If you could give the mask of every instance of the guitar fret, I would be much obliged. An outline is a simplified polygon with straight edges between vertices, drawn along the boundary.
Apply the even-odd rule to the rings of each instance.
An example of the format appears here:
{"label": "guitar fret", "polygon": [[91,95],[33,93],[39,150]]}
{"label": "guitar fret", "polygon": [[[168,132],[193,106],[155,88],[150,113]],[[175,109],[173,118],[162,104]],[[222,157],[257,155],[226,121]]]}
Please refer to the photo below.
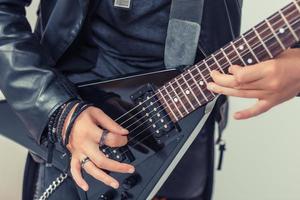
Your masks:
{"label": "guitar fret", "polygon": [[293,4],[294,3],[296,7],[300,14],[300,7],[297,1],[295,0],[293,0]]}
{"label": "guitar fret", "polygon": [[273,58],[273,56],[267,47],[265,43],[262,39],[258,32],[257,31],[255,27],[253,29],[255,33],[259,39],[261,43],[270,57],[271,58]]}
{"label": "guitar fret", "polygon": [[[168,103],[168,102],[165,98],[160,89],[156,90],[160,93],[159,94],[162,98],[165,103],[165,105],[166,105],[168,110],[169,110],[172,115],[172,116],[169,117],[173,118],[174,117],[177,122],[179,120],[175,113],[174,114],[173,110]],[[164,85],[163,87],[165,87]]]}
{"label": "guitar fret", "polygon": [[[281,10],[282,14],[286,17],[285,18],[288,22],[291,28],[294,32],[299,39],[300,37],[300,31],[299,26],[300,22],[299,17],[300,19],[300,12],[299,12],[294,4],[291,4],[291,6],[289,6]],[[297,38],[295,41],[299,41]],[[293,37],[294,39],[296,38],[294,37]],[[292,42],[291,40],[290,42]]]}
{"label": "guitar fret", "polygon": [[213,53],[212,55],[211,55],[218,67],[221,71],[224,75],[225,73],[220,65],[218,61],[214,55]]}
{"label": "guitar fret", "polygon": [[176,91],[171,83],[169,83],[170,86],[174,92],[176,96],[178,102],[179,101],[180,102],[182,106],[186,113],[189,113],[188,109],[186,108],[184,103],[183,103],[181,99],[178,95]]}
{"label": "guitar fret", "polygon": [[274,58],[282,52],[282,48],[277,41],[275,37],[274,38],[271,30],[267,23],[264,21],[255,27],[258,33],[266,45],[267,47],[270,51],[273,56]]}
{"label": "guitar fret", "polygon": [[246,39],[245,39],[243,35],[241,37],[247,46],[249,50],[253,55],[257,62],[260,62],[256,55],[253,51]]}
{"label": "guitar fret", "polygon": [[223,48],[221,48],[221,51],[227,60],[230,65],[233,65],[229,58],[228,57],[226,53],[225,53]]}
{"label": "guitar fret", "polygon": [[[200,70],[199,67],[196,66],[196,68],[200,75],[202,79],[205,83],[207,86],[207,81]],[[214,93],[209,90],[210,93],[214,96],[216,96]]]}
{"label": "guitar fret", "polygon": [[242,62],[245,66],[247,65],[244,61],[240,54],[239,53],[233,42],[230,42],[231,45],[235,51]]}
{"label": "guitar fret", "polygon": [[199,85],[199,84],[194,77],[194,76],[191,72],[189,68],[188,70],[187,70],[190,75],[197,86],[202,95],[205,99],[207,102],[208,100],[206,96],[202,90],[202,89]]}
{"label": "guitar fret", "polygon": [[209,70],[210,73],[211,71],[211,70],[207,63],[205,59],[204,58],[203,62],[208,70]]}
{"label": "guitar fret", "polygon": [[269,27],[276,39],[280,45],[283,50],[287,49],[285,47],[277,35],[275,31],[272,26],[268,20],[267,18],[265,21]]}
{"label": "guitar fret", "polygon": [[297,41],[299,41],[299,38],[295,32],[290,25],[290,24],[287,19],[284,15],[281,10],[279,12],[282,18],[286,24],[292,34],[296,40]]}
{"label": "guitar fret", "polygon": [[[202,105],[198,98],[195,94],[193,89],[192,89],[190,85],[187,81],[184,74],[181,75],[184,81],[188,87],[188,88],[194,97],[195,101],[196,100],[198,104],[198,106]],[[196,84],[197,86],[197,83]]]}
{"label": "guitar fret", "polygon": [[[183,117],[184,116],[178,107],[175,101],[174,102],[174,97],[172,97],[167,89],[167,88],[166,84],[164,87],[167,94],[171,100],[176,109],[181,117]],[[167,84],[171,85],[170,82]]]}
{"label": "guitar fret", "polygon": [[186,94],[186,93],[183,89],[178,81],[177,77],[174,78],[174,79],[177,84],[182,92],[189,103],[193,110],[195,110],[195,108],[191,101]]}

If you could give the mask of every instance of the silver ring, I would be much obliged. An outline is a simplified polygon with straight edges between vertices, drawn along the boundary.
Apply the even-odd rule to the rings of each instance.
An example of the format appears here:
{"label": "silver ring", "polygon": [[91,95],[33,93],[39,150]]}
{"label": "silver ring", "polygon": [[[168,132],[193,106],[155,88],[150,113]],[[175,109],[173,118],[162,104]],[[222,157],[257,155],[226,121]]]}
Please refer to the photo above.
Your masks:
{"label": "silver ring", "polygon": [[104,145],[105,145],[105,140],[109,132],[108,130],[104,129],[101,136],[99,143],[99,145],[100,147]]}
{"label": "silver ring", "polygon": [[81,167],[82,168],[84,169],[84,165],[88,162],[90,161],[89,157],[88,157],[84,158],[84,159],[80,161]]}

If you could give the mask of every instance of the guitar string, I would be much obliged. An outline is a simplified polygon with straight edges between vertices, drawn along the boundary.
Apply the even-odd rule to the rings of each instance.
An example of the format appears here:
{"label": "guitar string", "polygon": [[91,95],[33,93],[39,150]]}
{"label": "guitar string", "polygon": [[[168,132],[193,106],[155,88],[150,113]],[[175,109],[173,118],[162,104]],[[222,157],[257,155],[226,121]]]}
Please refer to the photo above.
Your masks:
{"label": "guitar string", "polygon": [[[142,112],[144,111],[139,111],[139,112],[135,114],[121,123],[120,125],[122,125],[126,123],[128,121],[135,117]],[[204,68],[201,72],[202,73],[208,70],[209,69]],[[223,65],[223,63],[219,65],[223,68],[225,64],[226,67],[226,63],[225,62]],[[160,100],[161,100],[161,98],[157,98],[159,99],[152,103],[155,103]],[[255,39],[257,36],[253,37],[248,40],[251,41],[251,39]],[[186,80],[187,82],[191,80],[192,78],[192,77]],[[193,69],[191,70],[189,71],[192,72],[197,69]],[[200,66],[196,64],[195,67],[200,67]],[[149,98],[152,98],[156,96],[154,95],[150,97]],[[175,90],[179,88],[180,87],[176,87],[176,88],[173,89]],[[237,56],[236,56],[231,59],[233,59],[237,58]],[[208,77],[206,74],[204,78],[207,78]],[[246,54],[250,53],[248,52],[250,51],[246,51]],[[170,87],[171,86],[166,86],[166,88]],[[270,36],[271,35],[267,35],[267,37],[266,38]],[[256,47],[252,49],[255,50],[257,46]],[[239,55],[243,56],[245,55],[241,54]],[[209,96],[205,96],[209,98],[211,97]],[[151,105],[147,107],[145,108],[147,108],[151,106]],[[259,44],[257,43],[253,45]],[[211,67],[211,65],[208,66]],[[145,103],[147,101],[146,99]],[[278,23],[273,23],[276,24]],[[193,75],[195,76],[194,73]],[[143,105],[138,105],[141,106]],[[178,110],[180,111],[179,108]],[[263,32],[265,32],[264,30]],[[272,39],[274,39],[273,37]],[[261,47],[260,45],[259,47]],[[232,52],[234,52],[233,50]],[[244,51],[243,53],[245,53]],[[148,99],[150,100],[152,99]],[[141,104],[143,104],[142,102]],[[188,110],[187,108],[186,110]]]}
{"label": "guitar string", "polygon": [[[134,129],[135,130],[143,124],[140,124],[139,126]],[[160,108],[162,106],[161,104]],[[132,125],[131,123],[130,127]],[[180,94],[179,92],[178,94]],[[296,22],[297,22],[297,21],[296,20]],[[272,34],[271,33],[271,35],[272,35]],[[269,39],[270,39],[270,38],[269,37]],[[274,39],[274,38],[273,37],[273,39]],[[260,53],[261,53],[261,52],[260,51]]]}
{"label": "guitar string", "polygon": [[[133,138],[129,138],[131,139],[127,142],[133,141],[133,139],[137,138],[139,136],[145,131],[152,127],[155,124],[166,117],[168,117],[168,114],[164,116],[158,120],[151,124],[146,128],[140,132],[136,134]],[[142,143],[142,141],[143,141],[149,137],[154,135],[154,133],[152,133],[148,135],[137,142],[129,146],[133,147],[137,145]],[[122,156],[129,151],[125,151],[120,154]],[[193,90],[195,88],[196,88],[197,85],[193,84],[195,85],[192,85]],[[171,121],[167,123],[167,125],[171,123],[173,121]],[[156,130],[160,130],[164,127],[162,127]],[[109,156],[112,154],[106,154]],[[262,52],[261,50],[260,54]],[[297,28],[296,30],[298,30]]]}
{"label": "guitar string", "polygon": [[[117,122],[122,118],[128,114],[129,114],[133,111],[139,107],[141,106],[139,105],[137,106],[136,106],[116,119],[114,120]],[[289,13],[287,16],[287,17],[292,14],[294,14],[294,11],[296,12],[298,12],[294,10],[293,12]],[[130,117],[132,118],[138,115],[140,113],[137,113]],[[207,70],[205,67],[201,72],[201,73],[205,71],[207,71]],[[275,13],[273,17],[272,15],[270,19],[274,18],[275,16],[276,18],[276,14]],[[290,8],[293,4],[290,5],[286,8],[284,9],[286,9]],[[256,28],[262,27],[261,26],[265,24],[259,24],[260,25]],[[268,30],[270,29],[266,29],[261,32],[262,33],[263,33],[267,30]],[[257,37],[257,36],[253,37],[249,39],[250,40]],[[124,123],[130,119],[130,118],[128,119],[121,123]],[[197,64],[193,66],[200,67]],[[155,94],[150,97],[151,98],[153,97],[157,94]],[[146,102],[147,100],[148,102],[148,99],[143,102],[142,103],[142,104]],[[230,52],[227,54],[234,52],[234,50]],[[192,72],[196,69],[192,69],[191,72]],[[211,59],[212,58],[208,58],[207,60]],[[279,23],[278,22],[274,23],[275,24]],[[223,49],[226,50],[227,46],[226,48]],[[235,58],[237,57],[233,57],[233,59]],[[220,61],[219,59],[216,61]],[[221,66],[223,67],[223,63]],[[178,80],[182,80],[181,78]],[[178,86],[176,89],[179,88]],[[244,35],[247,36],[247,35],[248,34]],[[269,36],[268,34],[267,38]],[[256,42],[255,46],[257,44]],[[250,52],[245,52],[248,53]],[[211,66],[210,64],[209,66]],[[166,88],[167,90],[167,87]]]}
{"label": "guitar string", "polygon": [[[137,108],[139,106],[137,106],[133,108],[126,113],[125,113],[116,119],[114,120],[117,121],[121,119],[121,118],[125,116],[130,112]],[[296,6],[292,3],[288,4],[284,9],[283,7],[282,11],[286,11],[284,10],[291,8],[289,7]],[[274,14],[268,19],[270,20],[277,16],[279,14],[278,12]],[[261,27],[261,26],[265,24],[258,24],[258,27],[257,28]],[[267,30],[269,29],[266,29],[263,31]],[[226,50],[226,48],[223,49]],[[295,11],[294,9],[293,12]],[[287,16],[289,16],[288,14]],[[245,36],[247,36],[246,34]],[[234,52],[233,50],[232,52]],[[297,13],[297,10],[296,11]]]}

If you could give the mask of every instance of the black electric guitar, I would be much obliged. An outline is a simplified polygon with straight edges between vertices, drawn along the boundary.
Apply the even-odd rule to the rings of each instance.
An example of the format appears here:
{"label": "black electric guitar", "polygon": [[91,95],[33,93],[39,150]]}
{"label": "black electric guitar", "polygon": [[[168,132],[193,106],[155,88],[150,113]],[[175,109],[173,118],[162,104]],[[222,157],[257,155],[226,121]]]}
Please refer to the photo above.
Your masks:
{"label": "black electric guitar", "polygon": [[[212,109],[216,95],[206,89],[206,84],[211,81],[210,71],[217,70],[225,74],[230,65],[235,64],[244,66],[253,64],[273,58],[299,41],[300,33],[300,0],[291,3],[219,50],[210,56],[193,66],[187,67],[182,73],[175,70],[166,70],[111,80],[78,85],[79,90],[83,93],[87,90],[93,91],[93,95],[90,99],[120,124],[130,131],[128,145],[120,148],[111,148],[105,147],[101,149],[108,157],[119,161],[133,164],[136,168],[135,174],[131,175],[125,174],[109,173],[121,183],[121,188],[115,190],[86,175],[86,179],[92,186],[88,192],[88,199],[94,200],[103,199],[131,199],[140,200],[151,199],[158,191],[198,134]],[[0,133],[12,139],[46,158],[46,148],[37,145],[27,137],[25,129],[10,109],[4,99],[0,104],[1,119],[0,124]],[[54,152],[54,166],[63,169],[68,160],[60,150]],[[14,125],[11,127],[12,121]]]}

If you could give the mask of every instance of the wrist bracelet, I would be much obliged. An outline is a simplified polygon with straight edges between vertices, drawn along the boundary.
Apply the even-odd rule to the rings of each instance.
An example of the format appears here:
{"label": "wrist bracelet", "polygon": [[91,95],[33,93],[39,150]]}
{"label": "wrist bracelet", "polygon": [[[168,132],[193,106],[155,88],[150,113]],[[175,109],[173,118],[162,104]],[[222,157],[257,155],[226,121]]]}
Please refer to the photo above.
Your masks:
{"label": "wrist bracelet", "polygon": [[59,120],[56,128],[57,131],[56,132],[57,141],[62,145],[63,145],[63,134],[62,132],[65,121],[68,115],[72,109],[76,104],[80,102],[79,100],[74,100],[70,102],[65,106],[65,107],[60,117],[59,116]]}
{"label": "wrist bracelet", "polygon": [[68,126],[67,129],[64,141],[64,146],[68,146],[67,145],[69,142],[69,138],[74,124],[79,115],[85,110],[89,107],[93,105],[91,104],[89,104],[85,102],[80,102],[82,103],[79,103],[74,112],[72,116]]}

